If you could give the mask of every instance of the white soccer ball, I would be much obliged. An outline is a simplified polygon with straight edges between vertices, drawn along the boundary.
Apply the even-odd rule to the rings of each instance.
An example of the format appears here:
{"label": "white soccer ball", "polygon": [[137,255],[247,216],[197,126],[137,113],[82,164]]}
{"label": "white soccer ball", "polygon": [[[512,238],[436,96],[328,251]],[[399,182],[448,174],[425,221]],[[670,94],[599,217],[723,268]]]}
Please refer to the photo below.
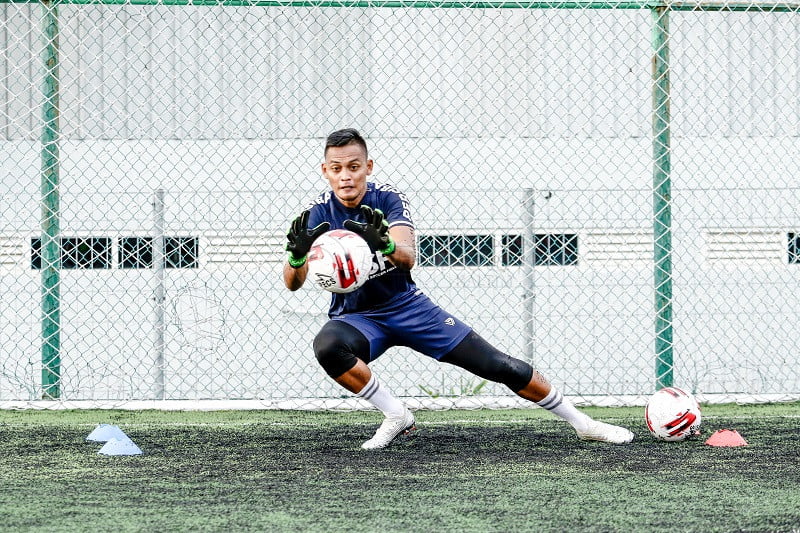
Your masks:
{"label": "white soccer ball", "polygon": [[648,401],[645,411],[645,418],[647,426],[652,435],[661,440],[668,441],[681,441],[692,435],[698,435],[701,422],[701,412],[700,407],[694,396],[677,387],[666,387],[653,394]]}
{"label": "white soccer ball", "polygon": [[370,249],[365,240],[354,232],[342,229],[337,229],[326,232],[315,240],[308,255],[308,271],[307,278],[320,288],[330,292],[339,293],[349,293],[358,289],[368,280],[370,271],[372,267],[374,254]]}

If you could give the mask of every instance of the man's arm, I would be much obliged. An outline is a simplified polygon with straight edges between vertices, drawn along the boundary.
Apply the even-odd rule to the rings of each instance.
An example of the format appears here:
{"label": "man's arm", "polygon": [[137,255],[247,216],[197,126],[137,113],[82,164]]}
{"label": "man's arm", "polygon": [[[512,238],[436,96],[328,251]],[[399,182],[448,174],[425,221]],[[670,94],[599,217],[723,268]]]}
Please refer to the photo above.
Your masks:
{"label": "man's arm", "polygon": [[291,291],[295,291],[302,287],[306,279],[308,268],[307,262],[298,268],[293,267],[286,261],[283,267],[283,275],[285,286]]}
{"label": "man's arm", "polygon": [[416,249],[414,229],[410,226],[404,225],[395,225],[389,229],[388,233],[395,243],[395,249],[393,253],[385,256],[390,262],[400,269],[411,270],[415,264],[416,256]]}

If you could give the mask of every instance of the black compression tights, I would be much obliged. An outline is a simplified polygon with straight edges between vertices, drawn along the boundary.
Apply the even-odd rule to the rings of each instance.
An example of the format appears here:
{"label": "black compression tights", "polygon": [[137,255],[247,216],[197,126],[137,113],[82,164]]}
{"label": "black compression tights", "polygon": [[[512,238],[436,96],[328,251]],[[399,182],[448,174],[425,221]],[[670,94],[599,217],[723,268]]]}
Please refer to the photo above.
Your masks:
{"label": "black compression tights", "polygon": [[[462,368],[484,379],[504,384],[516,393],[524,389],[529,383],[533,374],[533,369],[529,364],[509,356],[494,347],[476,333],[472,331],[452,350],[439,360]],[[342,321],[332,320],[325,324],[314,340],[313,345],[316,357],[323,368],[330,377],[337,378],[355,366],[358,358],[369,363],[369,343],[365,336],[356,328]]]}
{"label": "black compression tights", "polygon": [[526,388],[533,375],[533,369],[529,364],[505,354],[494,347],[476,333],[472,332],[451,351],[439,360],[458,366],[482,378],[495,382],[502,383],[516,393]]}

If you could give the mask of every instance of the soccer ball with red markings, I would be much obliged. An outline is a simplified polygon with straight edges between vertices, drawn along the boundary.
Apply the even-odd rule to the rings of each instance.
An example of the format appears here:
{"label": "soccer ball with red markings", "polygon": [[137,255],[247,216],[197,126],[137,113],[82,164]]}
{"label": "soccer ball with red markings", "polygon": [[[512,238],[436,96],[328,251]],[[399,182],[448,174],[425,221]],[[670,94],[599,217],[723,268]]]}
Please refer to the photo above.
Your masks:
{"label": "soccer ball with red markings", "polygon": [[330,292],[339,293],[350,293],[361,287],[368,280],[373,261],[374,254],[370,249],[365,240],[354,232],[342,229],[337,229],[326,232],[315,240],[308,255],[308,269],[307,278],[320,288]]}
{"label": "soccer ball with red markings", "polygon": [[700,435],[701,413],[700,407],[694,396],[677,387],[666,387],[653,394],[648,401],[645,411],[645,418],[647,426],[652,435],[661,440],[668,441],[681,441],[692,435]]}

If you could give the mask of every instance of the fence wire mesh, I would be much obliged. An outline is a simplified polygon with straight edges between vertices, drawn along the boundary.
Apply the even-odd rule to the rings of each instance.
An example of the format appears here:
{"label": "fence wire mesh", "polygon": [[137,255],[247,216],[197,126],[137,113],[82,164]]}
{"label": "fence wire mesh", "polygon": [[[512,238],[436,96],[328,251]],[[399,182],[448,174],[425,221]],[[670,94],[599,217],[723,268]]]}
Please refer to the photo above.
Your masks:
{"label": "fence wire mesh", "polygon": [[[328,295],[310,288],[288,293],[280,280],[288,222],[326,185],[319,171],[325,135],[340,127],[356,127],[368,138],[376,182],[393,184],[409,196],[417,226],[418,263],[412,277],[432,298],[506,352],[530,362],[566,393],[596,403],[641,397],[670,382],[706,397],[785,398],[799,395],[800,257],[800,20],[794,4],[560,4],[459,4],[430,2],[410,7],[363,3],[337,7],[319,3],[228,5],[105,5],[101,2],[0,3],[0,401],[226,399],[341,407],[351,399],[318,368],[310,343],[326,319]],[[383,381],[399,396],[443,407],[514,402],[510,390],[396,347],[373,364]]]}

